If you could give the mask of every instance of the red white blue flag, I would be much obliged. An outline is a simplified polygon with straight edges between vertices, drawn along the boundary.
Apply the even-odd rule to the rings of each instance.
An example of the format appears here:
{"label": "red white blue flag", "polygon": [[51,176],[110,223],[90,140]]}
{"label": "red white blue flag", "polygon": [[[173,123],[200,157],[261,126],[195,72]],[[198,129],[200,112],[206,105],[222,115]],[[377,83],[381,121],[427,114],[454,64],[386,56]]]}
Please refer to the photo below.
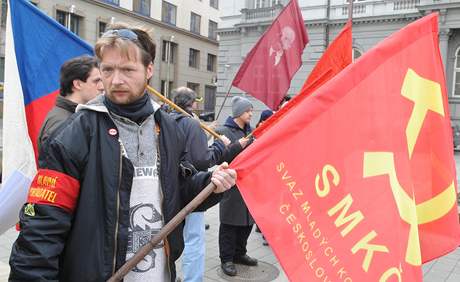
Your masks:
{"label": "red white blue flag", "polygon": [[92,54],[92,47],[83,41],[53,19],[43,13],[28,1],[22,0],[9,1],[9,9],[7,16],[5,63],[4,111],[3,128],[3,184],[0,190],[0,234],[15,224],[18,220],[19,209],[25,201],[30,183],[36,172],[37,139],[40,128],[49,110],[54,106],[55,98],[59,91],[59,71],[62,64],[68,59],[85,54]]}

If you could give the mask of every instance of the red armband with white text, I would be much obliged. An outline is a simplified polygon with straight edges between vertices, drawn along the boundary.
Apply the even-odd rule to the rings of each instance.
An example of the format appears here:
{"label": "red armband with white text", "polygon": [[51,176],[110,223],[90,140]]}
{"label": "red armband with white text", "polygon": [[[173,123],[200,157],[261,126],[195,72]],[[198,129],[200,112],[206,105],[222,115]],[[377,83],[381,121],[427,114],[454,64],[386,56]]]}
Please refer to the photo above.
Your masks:
{"label": "red armband with white text", "polygon": [[68,175],[54,170],[44,169],[39,169],[30,187],[27,201],[28,203],[50,205],[62,208],[72,213],[74,211],[79,194],[80,184],[78,180]]}

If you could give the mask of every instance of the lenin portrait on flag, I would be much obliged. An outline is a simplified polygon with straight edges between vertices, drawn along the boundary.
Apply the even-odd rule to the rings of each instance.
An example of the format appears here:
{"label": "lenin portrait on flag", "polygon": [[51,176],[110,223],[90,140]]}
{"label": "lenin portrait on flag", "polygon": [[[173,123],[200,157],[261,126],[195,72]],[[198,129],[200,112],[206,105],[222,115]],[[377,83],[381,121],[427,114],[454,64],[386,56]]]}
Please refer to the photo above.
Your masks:
{"label": "lenin portrait on flag", "polygon": [[280,62],[281,58],[286,50],[286,53],[292,46],[292,45],[296,38],[295,31],[289,26],[285,26],[281,31],[281,32],[270,45],[269,53],[270,61],[276,67]]}

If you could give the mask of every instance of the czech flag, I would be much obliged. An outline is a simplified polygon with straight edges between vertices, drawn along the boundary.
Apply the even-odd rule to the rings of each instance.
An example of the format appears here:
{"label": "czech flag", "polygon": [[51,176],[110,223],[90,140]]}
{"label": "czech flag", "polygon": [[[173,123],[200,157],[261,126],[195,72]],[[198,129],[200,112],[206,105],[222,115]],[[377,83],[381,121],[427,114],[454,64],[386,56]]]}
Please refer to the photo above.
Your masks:
{"label": "czech flag", "polygon": [[3,120],[3,184],[0,190],[0,235],[17,222],[20,208],[25,203],[30,183],[36,173],[37,139],[41,125],[48,112],[54,105],[56,96],[59,92],[59,73],[61,65],[68,59],[85,54],[93,54],[92,47],[79,38],[53,19],[46,15],[28,1],[24,0],[9,1],[9,10],[7,14],[5,61],[5,78]]}

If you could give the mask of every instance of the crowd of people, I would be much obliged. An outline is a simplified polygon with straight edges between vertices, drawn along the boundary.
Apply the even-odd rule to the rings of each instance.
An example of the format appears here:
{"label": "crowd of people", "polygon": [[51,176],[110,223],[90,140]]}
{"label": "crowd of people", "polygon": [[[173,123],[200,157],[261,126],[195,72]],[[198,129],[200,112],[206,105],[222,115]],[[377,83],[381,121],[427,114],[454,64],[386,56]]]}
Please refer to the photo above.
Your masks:
{"label": "crowd of people", "polygon": [[[32,183],[27,201],[20,212],[19,235],[13,246],[10,258],[10,281],[106,281],[208,184],[212,182],[216,187],[212,194],[125,276],[124,281],[177,281],[175,261],[182,255],[183,281],[203,281],[205,258],[205,227],[204,212],[216,204],[220,204],[219,250],[222,272],[230,276],[238,275],[235,264],[256,266],[259,262],[247,254],[247,241],[255,222],[236,186],[236,172],[227,165],[254,140],[250,136],[253,106],[247,98],[237,96],[232,99],[232,113],[222,126],[215,128],[220,137],[211,142],[194,114],[199,99],[194,91],[186,87],[179,87],[172,92],[175,104],[185,112],[175,110],[167,111],[147,93],[146,87],[152,77],[156,46],[150,34],[144,30],[116,23],[103,34],[94,47],[96,57],[84,56],[71,59],[62,65],[60,78],[61,88],[54,107],[48,114],[40,132],[39,142],[38,172]],[[270,117],[273,111],[267,110],[262,113],[258,125]]]}

